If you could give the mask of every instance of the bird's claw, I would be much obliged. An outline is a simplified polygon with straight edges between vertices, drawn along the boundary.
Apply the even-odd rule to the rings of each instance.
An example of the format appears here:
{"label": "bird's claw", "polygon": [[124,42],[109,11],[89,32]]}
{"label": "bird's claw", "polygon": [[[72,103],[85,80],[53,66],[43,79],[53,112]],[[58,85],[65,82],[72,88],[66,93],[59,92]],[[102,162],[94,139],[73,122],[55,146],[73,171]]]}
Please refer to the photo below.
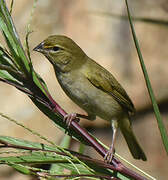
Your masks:
{"label": "bird's claw", "polygon": [[70,127],[71,123],[75,118],[76,120],[77,114],[76,113],[73,113],[65,115],[63,120],[66,124],[68,129]]}
{"label": "bird's claw", "polygon": [[104,160],[105,162],[110,164],[112,162],[114,155],[115,151],[113,147],[112,149],[110,146],[110,148],[106,153],[104,157]]}

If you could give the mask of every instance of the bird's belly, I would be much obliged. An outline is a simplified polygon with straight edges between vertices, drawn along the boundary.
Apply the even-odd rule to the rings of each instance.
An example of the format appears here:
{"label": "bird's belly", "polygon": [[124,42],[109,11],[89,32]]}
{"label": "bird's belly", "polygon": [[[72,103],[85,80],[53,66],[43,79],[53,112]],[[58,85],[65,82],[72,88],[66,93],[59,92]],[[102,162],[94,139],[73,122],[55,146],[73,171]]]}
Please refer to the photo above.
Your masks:
{"label": "bird's belly", "polygon": [[98,116],[105,120],[111,121],[111,120],[120,116],[123,111],[122,107],[119,104],[112,96],[103,91],[97,88],[95,92],[90,92],[93,99],[90,103],[93,108],[94,113]]}
{"label": "bird's belly", "polygon": [[101,90],[92,85],[88,80],[81,77],[73,81],[71,79],[67,78],[63,80],[59,78],[64,78],[59,76],[58,80],[61,86],[64,91],[77,105],[83,109],[89,114],[90,114],[98,116],[103,119],[109,121],[113,119],[113,118],[117,118],[123,111],[122,107],[119,104],[112,96]]}

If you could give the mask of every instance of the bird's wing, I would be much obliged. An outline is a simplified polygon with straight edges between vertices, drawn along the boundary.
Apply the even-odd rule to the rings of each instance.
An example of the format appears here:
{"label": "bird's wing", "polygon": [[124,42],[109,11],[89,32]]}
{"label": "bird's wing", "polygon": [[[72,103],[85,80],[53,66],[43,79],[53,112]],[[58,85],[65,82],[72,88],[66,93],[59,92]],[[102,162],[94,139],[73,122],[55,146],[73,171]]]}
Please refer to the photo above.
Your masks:
{"label": "bird's wing", "polygon": [[94,70],[86,75],[88,80],[92,83],[92,85],[98,88],[112,96],[118,103],[130,112],[134,113],[135,111],[134,105],[133,104],[131,100],[124,89],[122,87],[112,75],[112,74],[107,71],[104,69],[102,70],[93,72]]}

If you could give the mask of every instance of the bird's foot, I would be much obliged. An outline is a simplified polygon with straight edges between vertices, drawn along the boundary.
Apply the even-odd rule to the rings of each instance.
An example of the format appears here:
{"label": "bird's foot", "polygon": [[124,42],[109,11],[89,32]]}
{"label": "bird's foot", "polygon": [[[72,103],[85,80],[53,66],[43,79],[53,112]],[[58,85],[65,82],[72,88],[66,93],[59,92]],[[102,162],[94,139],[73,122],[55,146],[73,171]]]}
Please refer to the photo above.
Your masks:
{"label": "bird's foot", "polygon": [[[64,119],[63,119],[67,126],[67,128],[69,128],[73,120],[77,120],[77,114],[75,113],[70,113],[72,114],[68,114],[64,116]],[[80,120],[76,121],[79,122],[79,121]]]}
{"label": "bird's foot", "polygon": [[104,161],[109,164],[112,162],[114,156],[115,150],[113,147],[110,147],[110,148],[106,153],[104,157]]}

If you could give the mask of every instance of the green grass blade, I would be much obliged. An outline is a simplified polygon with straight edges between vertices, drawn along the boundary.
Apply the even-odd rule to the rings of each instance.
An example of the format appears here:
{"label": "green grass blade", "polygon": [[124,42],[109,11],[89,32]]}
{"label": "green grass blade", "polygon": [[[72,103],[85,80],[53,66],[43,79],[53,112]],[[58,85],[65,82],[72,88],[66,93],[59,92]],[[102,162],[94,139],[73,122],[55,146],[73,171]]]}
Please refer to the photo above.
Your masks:
{"label": "green grass blade", "polygon": [[3,49],[5,48],[0,45],[0,64],[6,65],[11,67],[13,69],[17,70],[17,67],[15,63],[11,57],[10,58],[9,52],[6,51],[8,50]]}
{"label": "green grass blade", "polygon": [[10,166],[19,172],[26,175],[31,175],[31,171],[29,169],[22,165],[9,162],[7,162],[9,166]]}
{"label": "green grass blade", "polygon": [[18,85],[18,84],[22,86],[19,81],[16,80],[18,79],[16,79],[7,72],[2,70],[0,70],[0,78],[5,79],[3,80],[7,80],[13,83]]}
{"label": "green grass blade", "polygon": [[10,144],[16,147],[18,146],[19,148],[19,146],[31,148],[35,148],[43,150],[43,149],[51,151],[60,151],[58,147],[57,149],[57,146],[53,146],[45,145],[40,143],[28,141],[27,140],[23,140],[21,139],[8,136],[0,136],[0,140],[1,142],[5,142]]}
{"label": "green grass blade", "polygon": [[26,56],[22,46],[18,35],[16,31],[15,27],[13,23],[13,21],[7,8],[4,0],[0,0],[0,28],[3,33],[6,40],[8,46],[13,57],[14,55],[16,62],[21,70],[26,73],[29,72],[30,69],[28,60]]}
{"label": "green grass blade", "polygon": [[156,102],[156,101],[152,88],[148,75],[145,64],[144,63],[143,57],[141,53],[137,37],[136,36],[136,35],[132,21],[129,9],[127,0],[125,0],[127,9],[128,15],[129,20],[132,33],[133,38],[134,40],[135,46],[137,51],[141,66],[144,76],[147,87],[152,103],[155,114],[160,132],[164,146],[167,153],[168,155],[168,137],[167,132],[162,119],[158,106]]}

